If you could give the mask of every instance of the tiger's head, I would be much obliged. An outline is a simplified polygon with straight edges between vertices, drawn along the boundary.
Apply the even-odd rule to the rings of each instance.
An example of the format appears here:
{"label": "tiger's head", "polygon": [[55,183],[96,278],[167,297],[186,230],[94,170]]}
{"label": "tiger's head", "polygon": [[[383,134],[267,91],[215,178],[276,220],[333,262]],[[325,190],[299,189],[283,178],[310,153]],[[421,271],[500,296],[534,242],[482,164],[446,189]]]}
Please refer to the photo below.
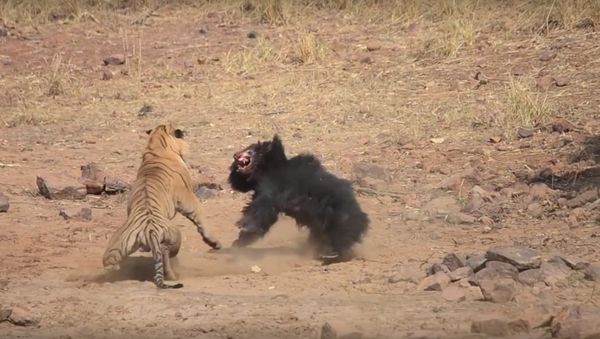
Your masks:
{"label": "tiger's head", "polygon": [[155,152],[159,150],[178,154],[183,160],[188,153],[189,145],[185,139],[186,135],[186,132],[180,129],[176,129],[170,125],[160,125],[145,132],[149,135],[147,146],[147,150]]}

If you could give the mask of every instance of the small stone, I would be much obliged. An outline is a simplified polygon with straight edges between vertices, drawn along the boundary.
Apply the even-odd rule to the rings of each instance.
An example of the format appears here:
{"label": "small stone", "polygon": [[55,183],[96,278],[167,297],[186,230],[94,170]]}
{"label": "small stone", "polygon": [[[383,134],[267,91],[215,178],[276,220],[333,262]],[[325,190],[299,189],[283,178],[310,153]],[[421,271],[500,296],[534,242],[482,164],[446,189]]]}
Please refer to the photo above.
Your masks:
{"label": "small stone", "polygon": [[90,221],[92,218],[92,210],[88,207],[84,207],[77,209],[73,209],[61,210],[59,213],[60,217],[61,216],[66,220],[75,220]]}
{"label": "small stone", "polygon": [[474,274],[473,270],[469,267],[462,267],[453,271],[448,274],[452,282],[453,282],[468,278]]}
{"label": "small stone", "polygon": [[84,199],[87,193],[86,187],[71,180],[54,178],[52,180],[46,179],[37,175],[36,182],[40,195],[46,199],[55,200],[79,200]]}
{"label": "small stone", "polygon": [[509,334],[508,324],[506,320],[495,318],[490,319],[473,321],[471,327],[471,333],[480,333],[495,337],[503,337]]}
{"label": "small stone", "polygon": [[323,325],[321,330],[320,339],[361,339],[363,336],[363,334],[355,329],[355,328],[344,321],[340,320],[333,320],[327,322]]}
{"label": "small stone", "polygon": [[468,266],[475,272],[477,272],[485,267],[487,260],[484,256],[478,255],[472,255],[467,257],[467,266]]}
{"label": "small stone", "polygon": [[555,77],[555,83],[557,87],[562,87],[570,85],[570,79],[566,77],[558,76],[559,77]]}
{"label": "small stone", "polygon": [[497,283],[491,280],[482,280],[479,284],[484,300],[495,303],[505,303],[510,301],[514,299],[515,295],[515,289],[511,286],[499,282]]}
{"label": "small stone", "polygon": [[590,189],[592,190],[587,190],[578,195],[574,198],[567,201],[566,205],[568,206],[566,207],[573,208],[580,207],[590,202],[592,202],[598,199],[598,191],[594,189]]}
{"label": "small stone", "polygon": [[417,287],[417,291],[441,291],[450,283],[450,279],[446,273],[442,272],[438,272],[435,274],[424,278],[421,282]]}
{"label": "small stone", "polygon": [[364,56],[360,59],[360,63],[366,64],[370,64],[374,63],[374,60],[372,56]]}
{"label": "small stone", "polygon": [[22,309],[15,307],[12,311],[8,319],[11,324],[18,326],[28,327],[33,326],[37,326],[40,322],[39,318],[32,315],[28,312]]}
{"label": "small stone", "polygon": [[525,72],[524,67],[520,65],[515,65],[511,70],[511,74],[514,76],[520,76],[524,74]]}
{"label": "small stone", "polygon": [[6,196],[0,193],[0,213],[5,213],[9,211],[10,205],[9,198]]}
{"label": "small stone", "polygon": [[96,163],[91,162],[86,165],[80,167],[81,172],[81,176],[79,181],[86,186],[87,194],[100,194],[104,189],[104,180],[106,176],[104,173]]}
{"label": "small stone", "polygon": [[592,281],[600,281],[600,263],[593,263],[588,266],[585,270],[585,279]]}
{"label": "small stone", "polygon": [[549,90],[552,85],[556,83],[554,77],[550,76],[541,76],[536,79],[536,87],[542,91],[546,91]]}
{"label": "small stone", "polygon": [[531,129],[523,128],[519,128],[517,132],[518,136],[521,138],[528,138],[533,136],[533,130]]}
{"label": "small stone", "polygon": [[555,58],[557,54],[554,52],[550,51],[546,51],[540,55],[539,60],[542,61],[546,62],[551,60]]}
{"label": "small stone", "polygon": [[466,293],[465,289],[458,287],[460,286],[454,285],[450,285],[445,288],[442,293],[442,298],[447,301],[454,302],[458,303],[466,300]]}
{"label": "small stone", "polygon": [[108,68],[104,68],[103,71],[102,79],[106,81],[109,80],[111,80],[114,76],[113,72]]}
{"label": "small stone", "polygon": [[114,65],[113,66],[125,64],[126,60],[125,56],[122,54],[115,54],[104,58],[103,61],[106,66],[110,65]]}
{"label": "small stone", "polygon": [[368,44],[367,42],[366,48],[367,50],[373,52],[371,51],[376,51],[380,49],[381,49],[381,44],[377,42],[369,42]]}
{"label": "small stone", "polygon": [[526,270],[519,273],[518,278],[519,282],[529,286],[533,286],[534,284],[538,282],[543,281],[543,277],[541,269],[528,269],[530,270]]}
{"label": "small stone", "polygon": [[250,31],[249,33],[248,31],[247,38],[252,39],[256,39],[258,37],[258,33],[254,31]]}
{"label": "small stone", "polygon": [[197,187],[194,191],[194,193],[200,200],[204,201],[214,197],[215,195],[216,194],[212,190],[207,187],[203,186],[199,186],[201,187]]}
{"label": "small stone", "polygon": [[510,264],[499,261],[489,261],[485,264],[487,268],[493,269],[498,272],[498,275],[503,278],[517,279],[519,272],[517,268]]}
{"label": "small stone", "polygon": [[538,218],[542,216],[544,211],[543,207],[540,203],[534,202],[527,206],[527,212],[531,217]]}
{"label": "small stone", "polygon": [[552,326],[551,330],[552,338],[561,339],[580,339],[582,330],[579,322],[569,321],[564,322],[558,322]]}
{"label": "small stone", "polygon": [[541,255],[533,249],[522,246],[502,246],[489,249],[486,253],[486,258],[491,261],[500,261],[511,264],[519,270],[523,270],[535,268],[539,268],[542,260]]}
{"label": "small stone", "polygon": [[453,253],[450,253],[445,256],[442,261],[443,265],[447,266],[450,271],[453,271],[459,268],[464,267],[467,265],[467,259],[465,255]]}

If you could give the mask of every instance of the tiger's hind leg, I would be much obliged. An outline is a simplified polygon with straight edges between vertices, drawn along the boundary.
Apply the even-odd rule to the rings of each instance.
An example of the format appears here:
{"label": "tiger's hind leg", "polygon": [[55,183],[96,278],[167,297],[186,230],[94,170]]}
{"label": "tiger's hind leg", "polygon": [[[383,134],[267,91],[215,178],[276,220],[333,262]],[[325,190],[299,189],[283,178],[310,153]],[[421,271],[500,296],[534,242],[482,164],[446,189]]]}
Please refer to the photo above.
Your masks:
{"label": "tiger's hind leg", "polygon": [[212,248],[217,250],[221,249],[221,245],[219,241],[211,236],[207,230],[203,227],[201,219],[200,220],[201,210],[200,203],[197,197],[193,193],[189,193],[191,194],[187,195],[185,201],[178,201],[177,211],[193,223],[197,228],[198,233],[200,233],[205,244],[206,244]]}
{"label": "tiger's hind leg", "polygon": [[181,242],[181,234],[177,226],[175,226],[170,228],[170,235],[171,239],[170,244],[166,244],[162,245],[162,250],[163,257],[165,276],[166,280],[175,281],[173,280],[178,280],[178,276],[172,267],[171,258],[175,258],[180,250]]}
{"label": "tiger's hind leg", "polygon": [[[165,244],[161,244],[158,235],[154,232],[150,232],[150,245],[152,250],[154,262],[154,267],[155,271],[154,278],[155,285],[159,288],[164,289],[178,289],[183,287],[183,284],[179,283],[174,285],[169,285],[164,283],[164,274],[166,270],[168,275],[172,270],[170,266],[169,249]],[[168,268],[164,268],[166,264]]]}

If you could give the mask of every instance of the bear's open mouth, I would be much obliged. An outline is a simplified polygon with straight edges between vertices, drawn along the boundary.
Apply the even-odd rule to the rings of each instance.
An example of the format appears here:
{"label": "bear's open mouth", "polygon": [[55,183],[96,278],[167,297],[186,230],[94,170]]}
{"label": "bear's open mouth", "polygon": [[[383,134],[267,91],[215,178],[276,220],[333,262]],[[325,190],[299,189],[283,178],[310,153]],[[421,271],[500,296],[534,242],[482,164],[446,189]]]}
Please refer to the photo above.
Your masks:
{"label": "bear's open mouth", "polygon": [[236,154],[234,157],[236,161],[238,167],[242,170],[246,169],[250,166],[252,162],[252,158],[251,155],[245,152],[241,152],[243,153]]}

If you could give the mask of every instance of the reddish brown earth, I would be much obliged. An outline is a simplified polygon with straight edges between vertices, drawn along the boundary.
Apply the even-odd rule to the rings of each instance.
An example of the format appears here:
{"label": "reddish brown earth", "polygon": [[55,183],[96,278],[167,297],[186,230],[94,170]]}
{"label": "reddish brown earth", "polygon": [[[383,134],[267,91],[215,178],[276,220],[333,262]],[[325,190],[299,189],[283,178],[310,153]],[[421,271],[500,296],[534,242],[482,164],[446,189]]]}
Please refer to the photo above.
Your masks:
{"label": "reddish brown earth", "polygon": [[[592,263],[599,261],[596,195],[576,206],[563,206],[565,201],[596,187],[595,154],[599,99],[598,33],[591,30],[553,31],[544,35],[480,30],[476,44],[456,57],[421,58],[416,54],[431,33],[430,28],[403,24],[369,24],[351,17],[320,15],[298,24],[272,27],[222,13],[188,13],[188,20],[178,19],[182,13],[164,8],[140,30],[121,17],[78,23],[8,27],[9,36],[0,37],[0,121],[0,192],[10,199],[10,210],[0,214],[0,301],[39,321],[36,326],[16,326],[6,321],[0,324],[1,337],[153,337],[250,338],[317,337],[324,322],[342,319],[369,337],[402,337],[409,332],[467,334],[475,318],[488,315],[509,318],[532,304],[583,305],[594,315],[600,299],[595,283],[576,275],[549,294],[535,294],[525,285],[511,303],[481,302],[478,287],[469,287],[464,302],[446,302],[438,291],[418,292],[417,285],[434,262],[448,253],[483,254],[490,246],[519,244],[539,250],[546,260],[556,254],[574,254]],[[95,161],[110,175],[131,182],[139,164],[145,129],[169,122],[189,131],[193,180],[219,183],[225,189],[203,202],[205,226],[228,247],[238,234],[234,224],[247,197],[232,193],[225,183],[232,152],[254,141],[280,134],[290,155],[309,150],[321,157],[326,167],[343,178],[356,179],[355,163],[370,163],[390,174],[388,180],[361,179],[356,187],[370,185],[374,190],[359,190],[361,204],[372,220],[372,228],[355,261],[327,266],[296,254],[307,234],[296,229],[293,220],[283,217],[264,240],[243,254],[210,253],[189,221],[178,219],[185,238],[177,267],[184,289],[158,291],[151,281],[150,262],[136,260],[117,282],[97,283],[84,279],[101,270],[101,257],[110,236],[125,218],[125,197],[88,195],[82,200],[49,200],[37,195],[36,176],[67,179],[76,184],[82,165]],[[506,129],[489,117],[508,107],[495,105],[510,92],[510,71],[523,72],[528,95],[548,95],[544,123],[518,139],[517,129]],[[480,202],[471,210],[445,218],[423,217],[424,210],[434,214],[445,208],[429,204],[435,198],[448,195],[462,207],[469,206],[475,185],[502,197],[513,184],[515,195],[506,199]],[[324,60],[309,64],[296,63],[299,30],[308,26],[325,49]],[[568,79],[568,85],[542,91],[535,89],[535,77],[544,66],[554,76]],[[92,207],[92,221],[65,220],[58,211],[85,205]],[[130,57],[125,65],[111,67],[113,79],[103,81],[103,58],[120,53]],[[551,131],[556,118],[565,118],[575,126],[564,132]],[[473,74],[481,70],[490,81],[473,88]],[[536,194],[530,187],[536,177],[545,183]],[[558,56],[542,62],[540,55],[550,49]],[[154,107],[151,113],[138,114],[144,103]],[[475,171],[468,177],[451,177],[468,169]],[[406,280],[391,284],[389,278],[400,274]],[[260,39],[246,38],[249,31],[255,31]],[[552,336],[540,329],[531,336]]]}

